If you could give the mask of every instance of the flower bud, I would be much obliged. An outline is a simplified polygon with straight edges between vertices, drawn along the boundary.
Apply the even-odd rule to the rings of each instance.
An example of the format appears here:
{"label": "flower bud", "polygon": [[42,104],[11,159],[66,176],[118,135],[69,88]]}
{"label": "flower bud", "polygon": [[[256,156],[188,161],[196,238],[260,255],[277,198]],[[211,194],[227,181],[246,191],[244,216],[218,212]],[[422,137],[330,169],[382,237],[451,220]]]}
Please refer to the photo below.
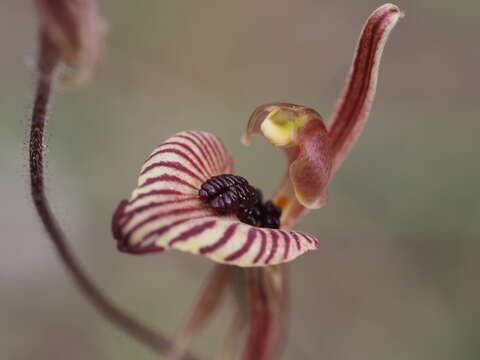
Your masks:
{"label": "flower bud", "polygon": [[97,0],[36,0],[41,36],[47,39],[59,55],[62,62],[68,66],[68,70],[62,74],[64,81],[71,85],[79,85],[90,78],[101,57],[106,29],[106,25],[99,13],[99,6]]}

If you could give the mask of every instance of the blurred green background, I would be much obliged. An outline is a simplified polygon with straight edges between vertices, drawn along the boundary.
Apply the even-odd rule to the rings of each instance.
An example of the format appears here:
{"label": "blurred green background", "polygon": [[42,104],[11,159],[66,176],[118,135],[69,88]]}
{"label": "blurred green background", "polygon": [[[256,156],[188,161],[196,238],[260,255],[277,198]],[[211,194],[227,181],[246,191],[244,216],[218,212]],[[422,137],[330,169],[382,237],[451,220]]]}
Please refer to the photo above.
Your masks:
{"label": "blurred green background", "polygon": [[[472,360],[480,358],[480,264],[480,169],[479,165],[480,4],[479,0],[399,0],[397,4],[406,12],[385,49],[376,101],[364,134],[330,186],[330,203],[326,208],[309,214],[298,227],[319,237],[323,247],[291,264],[293,312],[290,337],[283,359],[370,360],[453,359]],[[327,118],[344,81],[360,29],[370,12],[382,3],[374,0],[282,0],[204,1],[165,0],[105,1],[103,8],[110,27],[106,56],[93,84],[78,90],[58,89],[49,126],[48,190],[53,206],[83,264],[114,300],[170,335],[184,319],[211,265],[208,260],[176,252],[140,257],[117,253],[110,231],[110,217],[119,200],[129,196],[142,161],[157,144],[174,133],[185,129],[208,130],[220,136],[236,159],[237,172],[268,192],[274,188],[284,167],[282,154],[258,138],[250,149],[244,148],[238,140],[250,113],[257,105],[272,101],[286,101],[314,107]],[[154,355],[104,322],[84,301],[66,276],[29,203],[25,138],[32,98],[34,76],[25,64],[35,51],[36,21],[31,0],[0,2],[0,103],[2,112],[0,124],[0,286],[0,359],[157,359]],[[231,316],[231,301],[227,301],[207,332],[193,346],[205,358],[215,352]]]}

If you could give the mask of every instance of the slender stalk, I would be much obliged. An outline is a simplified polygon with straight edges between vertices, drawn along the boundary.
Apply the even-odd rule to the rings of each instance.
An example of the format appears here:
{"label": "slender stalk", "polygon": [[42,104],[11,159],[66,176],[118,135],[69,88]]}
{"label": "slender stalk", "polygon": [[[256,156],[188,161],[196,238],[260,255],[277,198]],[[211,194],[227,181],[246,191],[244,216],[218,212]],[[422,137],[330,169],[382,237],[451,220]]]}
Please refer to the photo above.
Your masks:
{"label": "slender stalk", "polygon": [[272,346],[273,359],[277,359],[284,349],[288,337],[290,308],[290,290],[287,264],[283,264],[268,268],[267,287],[270,298],[274,299],[274,310],[275,318]]}
{"label": "slender stalk", "polygon": [[262,269],[254,269],[246,269],[246,282],[249,311],[249,317],[248,332],[243,356],[243,360],[265,360],[270,359],[269,348],[269,343],[273,329],[272,324],[272,310],[269,305],[267,292],[263,284],[263,279]]}
{"label": "slender stalk", "polygon": [[230,289],[233,296],[234,315],[228,328],[226,331],[224,339],[214,359],[219,360],[234,360],[239,359],[240,353],[239,349],[241,349],[245,341],[245,329],[248,321],[247,297],[246,292],[244,268],[237,267],[233,267],[230,284]]}
{"label": "slender stalk", "polygon": [[[48,106],[52,90],[55,72],[59,59],[58,54],[44,36],[41,40],[38,64],[39,76],[36,91],[31,122],[29,149],[29,156],[31,191],[33,202],[46,231],[54,245],[58,255],[65,268],[74,281],[81,293],[104,318],[125,333],[160,354],[166,354],[170,348],[170,341],[162,335],[143,324],[138,320],[115,305],[110,300],[87,275],[68,244],[65,235],[51,210],[44,188],[44,136]],[[183,358],[191,360],[197,359],[192,355],[188,354]]]}
{"label": "slender stalk", "polygon": [[270,360],[277,359],[281,351],[286,336],[288,309],[288,296],[287,275],[285,266],[280,266],[261,268],[253,268],[245,269],[246,286],[249,316],[248,323],[247,337],[242,359],[245,360]]}
{"label": "slender stalk", "polygon": [[244,309],[237,309],[230,325],[226,332],[226,336],[218,354],[215,358],[217,360],[234,360],[238,359],[238,350],[240,346],[245,328],[246,323],[247,323]]}
{"label": "slender stalk", "polygon": [[227,286],[230,282],[233,270],[232,266],[220,264],[215,264],[203,287],[192,312],[190,316],[186,322],[178,332],[171,349],[167,357],[168,360],[175,360],[184,359],[184,354],[196,335],[207,325],[212,316],[218,308],[221,301],[224,297]]}

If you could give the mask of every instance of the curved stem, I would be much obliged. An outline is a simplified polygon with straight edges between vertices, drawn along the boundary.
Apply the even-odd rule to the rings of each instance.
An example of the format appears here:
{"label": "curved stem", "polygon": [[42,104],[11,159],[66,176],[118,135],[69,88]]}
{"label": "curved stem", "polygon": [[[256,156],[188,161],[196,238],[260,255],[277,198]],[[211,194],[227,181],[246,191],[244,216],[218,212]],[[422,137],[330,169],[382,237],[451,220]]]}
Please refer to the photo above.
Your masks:
{"label": "curved stem", "polygon": [[[55,247],[58,255],[66,269],[83,295],[105,319],[130,336],[160,354],[166,354],[172,345],[168,339],[145,325],[112,303],[106,296],[88,276],[85,272],[66,241],[66,237],[52,212],[44,190],[44,152],[44,134],[47,110],[52,89],[55,69],[59,61],[58,54],[48,41],[43,36],[41,43],[38,63],[39,77],[35,97],[31,124],[29,148],[29,155],[31,194],[35,207],[44,227]],[[195,360],[193,355],[187,354],[184,359]]]}

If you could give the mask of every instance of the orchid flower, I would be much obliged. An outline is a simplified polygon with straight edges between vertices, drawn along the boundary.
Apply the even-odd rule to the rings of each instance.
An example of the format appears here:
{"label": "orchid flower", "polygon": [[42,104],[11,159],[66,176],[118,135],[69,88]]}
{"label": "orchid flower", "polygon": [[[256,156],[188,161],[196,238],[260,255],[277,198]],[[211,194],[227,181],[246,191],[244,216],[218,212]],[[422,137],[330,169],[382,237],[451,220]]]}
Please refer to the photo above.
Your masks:
{"label": "orchid flower", "polygon": [[288,165],[286,172],[277,189],[269,200],[264,201],[261,191],[234,172],[234,162],[224,145],[214,134],[201,131],[187,131],[176,134],[162,143],[148,156],[141,169],[137,185],[129,199],[120,203],[112,218],[112,230],[120,251],[135,254],[158,252],[174,249],[208,257],[218,264],[202,295],[192,317],[177,338],[177,351],[172,352],[170,358],[179,358],[194,334],[199,331],[224,292],[223,288],[232,278],[232,265],[243,268],[248,315],[246,341],[243,359],[272,359],[277,356],[286,326],[287,299],[286,268],[283,264],[320,247],[316,236],[290,229],[308,210],[321,208],[327,203],[327,184],[346,157],[362,131],[369,114],[375,94],[380,60],[388,35],[402,14],[395,5],[385,4],[374,11],[368,19],[362,31],[345,87],[327,126],[318,112],[303,106],[280,102],[259,106],[250,117],[242,141],[248,145],[253,134],[262,135],[274,146],[284,150]]}

